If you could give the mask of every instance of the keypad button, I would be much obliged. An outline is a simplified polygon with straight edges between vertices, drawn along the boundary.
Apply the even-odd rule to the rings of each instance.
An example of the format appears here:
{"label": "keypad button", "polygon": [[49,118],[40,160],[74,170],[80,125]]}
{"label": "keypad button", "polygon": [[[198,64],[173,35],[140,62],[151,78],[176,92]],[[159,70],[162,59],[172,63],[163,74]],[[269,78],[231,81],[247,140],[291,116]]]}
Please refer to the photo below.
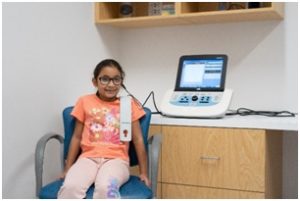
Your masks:
{"label": "keypad button", "polygon": [[198,99],[198,97],[196,96],[192,96],[192,101],[197,101]]}

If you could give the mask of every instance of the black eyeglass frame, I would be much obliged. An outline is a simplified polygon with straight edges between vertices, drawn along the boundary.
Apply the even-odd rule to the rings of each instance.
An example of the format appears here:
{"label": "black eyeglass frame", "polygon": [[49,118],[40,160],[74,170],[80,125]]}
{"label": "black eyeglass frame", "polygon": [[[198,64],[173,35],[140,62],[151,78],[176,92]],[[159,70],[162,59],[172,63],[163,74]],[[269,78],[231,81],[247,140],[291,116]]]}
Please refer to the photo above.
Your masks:
{"label": "black eyeglass frame", "polygon": [[[98,78],[101,84],[106,85],[107,85],[112,81],[114,85],[118,86],[122,84],[123,80],[123,78],[119,76],[117,76],[113,78],[111,78],[107,76],[102,76],[104,77],[100,77]],[[103,79],[107,79],[109,81],[104,81]]]}

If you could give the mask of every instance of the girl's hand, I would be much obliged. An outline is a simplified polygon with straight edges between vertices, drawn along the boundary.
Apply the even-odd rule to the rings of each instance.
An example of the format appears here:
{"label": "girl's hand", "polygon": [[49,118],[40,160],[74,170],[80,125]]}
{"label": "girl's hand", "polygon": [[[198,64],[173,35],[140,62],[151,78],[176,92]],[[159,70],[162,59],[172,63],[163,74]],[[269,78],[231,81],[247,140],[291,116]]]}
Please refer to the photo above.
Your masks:
{"label": "girl's hand", "polygon": [[151,183],[147,176],[143,174],[139,176],[141,181],[143,181],[146,185],[146,186],[150,187]]}
{"label": "girl's hand", "polygon": [[60,174],[58,178],[59,179],[64,179],[66,174],[65,172],[64,172]]}

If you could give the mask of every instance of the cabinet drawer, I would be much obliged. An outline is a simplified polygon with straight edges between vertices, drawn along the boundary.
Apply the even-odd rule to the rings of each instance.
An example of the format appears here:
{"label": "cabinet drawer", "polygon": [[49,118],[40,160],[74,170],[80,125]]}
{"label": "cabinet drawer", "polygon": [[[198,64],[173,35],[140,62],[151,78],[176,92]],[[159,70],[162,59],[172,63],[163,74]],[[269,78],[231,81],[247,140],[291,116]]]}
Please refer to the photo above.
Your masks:
{"label": "cabinet drawer", "polygon": [[251,192],[235,190],[223,189],[213,188],[199,187],[191,186],[179,185],[167,184],[163,184],[163,197],[161,198],[174,199],[224,199],[222,198],[231,199],[249,199],[247,198],[256,199],[261,199],[265,198],[265,197],[264,193],[255,192]]}
{"label": "cabinet drawer", "polygon": [[213,187],[264,192],[265,190],[265,138],[266,134],[264,130],[233,129],[221,128],[172,127],[167,126],[163,127],[162,158],[162,181],[168,183],[172,183],[194,185],[209,187]]}

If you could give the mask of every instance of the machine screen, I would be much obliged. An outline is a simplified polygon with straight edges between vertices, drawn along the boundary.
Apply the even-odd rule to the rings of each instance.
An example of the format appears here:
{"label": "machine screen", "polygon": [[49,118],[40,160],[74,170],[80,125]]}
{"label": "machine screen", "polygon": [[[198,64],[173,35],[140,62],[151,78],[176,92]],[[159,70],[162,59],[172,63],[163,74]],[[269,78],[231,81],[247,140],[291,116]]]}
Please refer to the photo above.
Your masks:
{"label": "machine screen", "polygon": [[227,55],[200,55],[198,56],[185,56],[181,57],[178,71],[176,84],[175,91],[224,91],[225,74],[227,61]]}

